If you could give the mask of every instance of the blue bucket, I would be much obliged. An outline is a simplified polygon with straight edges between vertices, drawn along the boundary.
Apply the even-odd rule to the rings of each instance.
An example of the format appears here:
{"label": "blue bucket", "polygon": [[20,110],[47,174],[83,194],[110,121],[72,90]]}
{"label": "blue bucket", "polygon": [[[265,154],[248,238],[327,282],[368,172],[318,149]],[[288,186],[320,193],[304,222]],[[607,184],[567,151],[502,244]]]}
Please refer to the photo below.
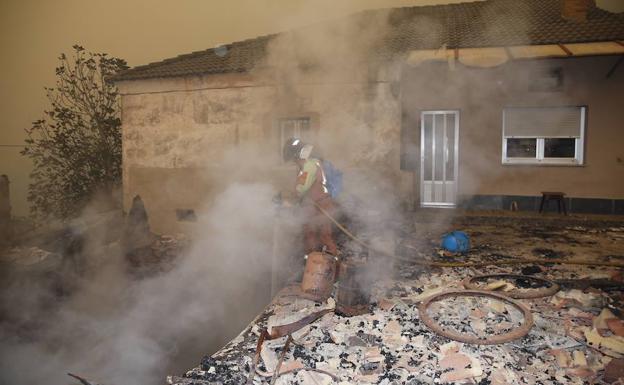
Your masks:
{"label": "blue bucket", "polygon": [[453,232],[443,235],[441,247],[450,252],[457,253],[462,253],[467,252],[470,248],[470,242],[469,238],[467,234],[461,231],[453,231]]}

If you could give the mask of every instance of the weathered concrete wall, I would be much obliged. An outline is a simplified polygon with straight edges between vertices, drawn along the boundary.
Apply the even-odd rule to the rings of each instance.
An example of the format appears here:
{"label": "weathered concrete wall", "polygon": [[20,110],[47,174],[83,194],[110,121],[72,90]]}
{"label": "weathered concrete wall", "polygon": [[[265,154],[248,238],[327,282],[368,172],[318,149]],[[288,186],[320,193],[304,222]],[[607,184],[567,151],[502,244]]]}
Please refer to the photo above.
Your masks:
{"label": "weathered concrete wall", "polygon": [[[175,209],[203,209],[232,180],[260,180],[273,182],[277,191],[292,188],[295,168],[281,164],[277,119],[284,117],[312,116],[314,140],[325,156],[343,170],[371,168],[393,184],[404,198],[410,196],[411,179],[399,170],[400,120],[400,106],[396,91],[388,81],[327,84],[311,81],[286,88],[245,75],[220,75],[180,79],[160,79],[121,83],[123,134],[124,204],[127,210],[134,195],[140,194],[150,215],[150,226],[157,232],[185,231],[193,225],[176,220]],[[354,184],[346,171],[345,181],[346,189],[361,187]],[[255,161],[263,164],[250,167]],[[241,171],[251,168],[252,172]]]}
{"label": "weathered concrete wall", "polygon": [[[460,65],[452,72],[446,64],[432,64],[404,70],[403,83],[403,110],[407,117],[404,121],[405,136],[413,142],[411,157],[419,158],[420,134],[420,111],[451,109],[460,110],[459,179],[459,193],[467,196],[475,194],[492,195],[540,195],[540,191],[564,191],[568,196],[617,199],[624,198],[624,131],[621,126],[624,121],[624,70],[620,67],[609,79],[605,76],[617,61],[617,57],[596,57],[592,58],[513,62],[493,69],[466,68]],[[586,105],[588,113],[585,140],[584,166],[502,165],[502,111],[505,106],[560,106],[564,105]],[[528,88],[530,73],[538,67],[560,67],[563,71],[563,88],[557,92],[530,92]]]}

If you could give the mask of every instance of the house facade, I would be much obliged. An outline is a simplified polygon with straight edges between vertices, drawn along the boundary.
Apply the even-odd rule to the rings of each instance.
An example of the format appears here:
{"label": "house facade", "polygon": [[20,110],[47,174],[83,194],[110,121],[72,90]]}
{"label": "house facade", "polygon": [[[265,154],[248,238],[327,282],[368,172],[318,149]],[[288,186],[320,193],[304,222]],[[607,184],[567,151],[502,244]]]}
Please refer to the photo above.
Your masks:
{"label": "house facade", "polygon": [[[403,128],[410,131],[406,152],[419,185],[414,189],[415,199],[423,205],[450,204],[469,208],[510,209],[513,204],[521,210],[537,210],[543,191],[564,192],[568,198],[565,203],[572,212],[583,213],[622,214],[623,183],[624,165],[619,144],[624,138],[622,130],[624,78],[622,72],[606,77],[619,58],[609,56],[547,59],[536,61],[514,61],[487,70],[462,66],[450,72],[442,66],[431,65],[431,76],[422,77],[418,69],[405,73],[402,109],[405,115]],[[437,79],[445,79],[442,85]],[[423,88],[432,92],[423,93]]]}
{"label": "house facade", "polygon": [[[281,145],[288,137],[299,136],[312,142],[345,173],[345,191],[351,186],[361,189],[367,173],[375,175],[370,188],[385,189],[408,207],[432,207],[536,210],[543,190],[565,192],[569,211],[581,213],[624,214],[624,64],[624,15],[608,13],[585,1],[489,0],[482,2],[373,11],[355,17],[357,28],[369,29],[383,19],[381,37],[357,50],[329,56],[325,48],[305,50],[307,40],[293,32],[286,47],[274,44],[288,34],[265,36],[130,69],[114,78],[122,96],[124,203],[127,209],[134,195],[140,195],[149,211],[152,228],[159,232],[184,231],[193,225],[185,215],[204,206],[226,186],[228,180],[271,181],[278,190],[290,187],[293,169],[280,160]],[[258,164],[251,173],[237,174],[236,164]],[[357,59],[341,62],[343,56]]]}

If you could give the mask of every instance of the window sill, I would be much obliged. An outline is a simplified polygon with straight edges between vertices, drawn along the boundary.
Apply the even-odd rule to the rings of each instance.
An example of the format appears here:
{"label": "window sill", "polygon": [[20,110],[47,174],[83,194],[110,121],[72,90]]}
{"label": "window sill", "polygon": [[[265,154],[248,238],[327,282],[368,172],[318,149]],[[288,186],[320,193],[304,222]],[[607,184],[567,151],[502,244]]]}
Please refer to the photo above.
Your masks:
{"label": "window sill", "polygon": [[520,165],[529,166],[552,166],[575,167],[582,167],[585,165],[575,160],[545,160],[523,159],[514,159],[512,160],[508,159],[502,161],[502,165],[507,165],[516,166]]}

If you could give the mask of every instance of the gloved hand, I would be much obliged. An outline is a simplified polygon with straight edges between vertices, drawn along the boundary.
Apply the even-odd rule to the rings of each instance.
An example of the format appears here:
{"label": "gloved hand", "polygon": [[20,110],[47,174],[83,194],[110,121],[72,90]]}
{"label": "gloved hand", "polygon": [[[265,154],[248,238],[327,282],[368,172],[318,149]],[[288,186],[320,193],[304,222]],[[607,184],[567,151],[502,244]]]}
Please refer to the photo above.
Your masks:
{"label": "gloved hand", "polygon": [[298,202],[298,200],[295,194],[291,192],[278,192],[272,199],[272,201],[276,206],[281,207],[291,207],[295,206]]}
{"label": "gloved hand", "polygon": [[298,199],[296,195],[292,192],[289,191],[285,192],[280,192],[280,196],[282,200],[282,206],[285,207],[290,207],[294,206],[298,203]]}
{"label": "gloved hand", "polygon": [[272,203],[276,205],[277,206],[282,206],[283,202],[282,194],[283,193],[279,192],[272,198]]}

